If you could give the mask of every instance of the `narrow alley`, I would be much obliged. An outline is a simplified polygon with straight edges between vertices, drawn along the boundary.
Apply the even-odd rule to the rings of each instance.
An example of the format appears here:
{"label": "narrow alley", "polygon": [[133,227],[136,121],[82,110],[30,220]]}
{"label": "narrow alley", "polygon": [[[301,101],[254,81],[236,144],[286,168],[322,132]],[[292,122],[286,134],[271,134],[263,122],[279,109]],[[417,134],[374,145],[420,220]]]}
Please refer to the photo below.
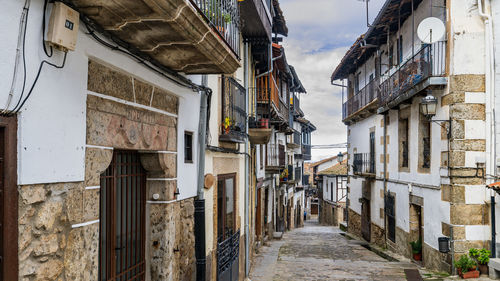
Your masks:
{"label": "narrow alley", "polygon": [[418,266],[409,262],[390,261],[369,250],[363,246],[369,244],[351,238],[337,227],[319,225],[317,220],[304,221],[304,227],[285,233],[282,239],[268,242],[255,257],[250,274],[250,279],[254,281],[281,280],[382,280],[386,281],[393,280],[448,280],[427,272],[422,274],[422,279],[408,278],[404,271],[410,269],[414,274]]}

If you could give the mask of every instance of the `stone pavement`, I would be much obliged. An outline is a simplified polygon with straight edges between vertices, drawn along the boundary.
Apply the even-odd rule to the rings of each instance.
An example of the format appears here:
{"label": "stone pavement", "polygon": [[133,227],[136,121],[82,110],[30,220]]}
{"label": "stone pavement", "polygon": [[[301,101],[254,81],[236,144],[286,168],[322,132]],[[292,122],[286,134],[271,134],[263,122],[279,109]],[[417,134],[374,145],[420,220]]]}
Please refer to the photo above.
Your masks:
{"label": "stone pavement", "polygon": [[282,280],[382,280],[386,281],[395,280],[405,280],[404,268],[417,268],[413,264],[406,262],[391,262],[364,248],[359,241],[346,239],[338,228],[326,226],[319,226],[316,221],[307,221],[304,227],[285,233],[282,240],[273,241],[267,246],[261,247],[260,252],[255,257],[250,274],[251,281]]}

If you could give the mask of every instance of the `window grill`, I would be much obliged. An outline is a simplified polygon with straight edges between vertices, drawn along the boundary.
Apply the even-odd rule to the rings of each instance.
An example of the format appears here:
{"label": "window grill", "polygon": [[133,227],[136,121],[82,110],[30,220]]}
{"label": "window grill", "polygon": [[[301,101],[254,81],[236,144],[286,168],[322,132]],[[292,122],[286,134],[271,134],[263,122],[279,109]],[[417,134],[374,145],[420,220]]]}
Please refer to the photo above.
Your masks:
{"label": "window grill", "polygon": [[247,118],[246,107],[246,97],[245,88],[242,86],[232,78],[223,76],[222,79],[222,122],[221,126],[222,133],[220,137],[220,141],[243,143],[246,137]]}
{"label": "window grill", "polygon": [[355,153],[353,159],[353,172],[356,174],[375,174],[375,167],[374,158],[372,161],[371,154],[372,153]]}
{"label": "window grill", "polygon": [[114,151],[113,159],[110,166],[100,177],[100,202],[99,280],[145,280],[145,214],[146,192],[146,173],[140,162],[139,153],[132,151]]}

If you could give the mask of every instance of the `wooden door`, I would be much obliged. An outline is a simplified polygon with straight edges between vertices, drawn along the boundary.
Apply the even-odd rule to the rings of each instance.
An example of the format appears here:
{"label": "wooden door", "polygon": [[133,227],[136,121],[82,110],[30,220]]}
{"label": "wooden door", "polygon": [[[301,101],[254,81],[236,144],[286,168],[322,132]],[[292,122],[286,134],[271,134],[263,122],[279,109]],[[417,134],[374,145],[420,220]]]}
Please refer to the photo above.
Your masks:
{"label": "wooden door", "polygon": [[145,231],[146,173],[141,165],[138,153],[133,151],[114,151],[113,159],[109,168],[101,175],[100,212],[100,234],[99,261],[99,280],[105,281],[126,280],[145,280],[146,265],[145,258],[146,235]]}
{"label": "wooden door", "polygon": [[371,225],[370,203],[370,200],[364,199],[363,200],[362,206],[361,225],[362,235],[365,240],[370,241]]}
{"label": "wooden door", "polygon": [[0,117],[0,281],[18,280],[18,203],[17,180],[17,121],[16,117]]}
{"label": "wooden door", "polygon": [[256,217],[256,235],[258,240],[261,236],[262,234],[262,207],[263,207],[261,202],[262,196],[261,198],[262,188],[259,188],[257,191]]}

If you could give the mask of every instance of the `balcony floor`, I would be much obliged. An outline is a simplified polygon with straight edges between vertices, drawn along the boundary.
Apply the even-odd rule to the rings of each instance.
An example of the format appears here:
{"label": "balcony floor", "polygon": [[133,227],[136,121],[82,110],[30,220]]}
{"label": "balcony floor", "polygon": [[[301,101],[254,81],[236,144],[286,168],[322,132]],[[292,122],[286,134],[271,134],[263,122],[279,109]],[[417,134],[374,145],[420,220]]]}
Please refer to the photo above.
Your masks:
{"label": "balcony floor", "polygon": [[108,33],[131,45],[139,51],[149,56],[170,69],[188,74],[202,74],[233,73],[240,65],[239,60],[223,39],[210,27],[188,0],[137,0],[133,1],[119,0],[71,0],[76,8],[95,22]]}

